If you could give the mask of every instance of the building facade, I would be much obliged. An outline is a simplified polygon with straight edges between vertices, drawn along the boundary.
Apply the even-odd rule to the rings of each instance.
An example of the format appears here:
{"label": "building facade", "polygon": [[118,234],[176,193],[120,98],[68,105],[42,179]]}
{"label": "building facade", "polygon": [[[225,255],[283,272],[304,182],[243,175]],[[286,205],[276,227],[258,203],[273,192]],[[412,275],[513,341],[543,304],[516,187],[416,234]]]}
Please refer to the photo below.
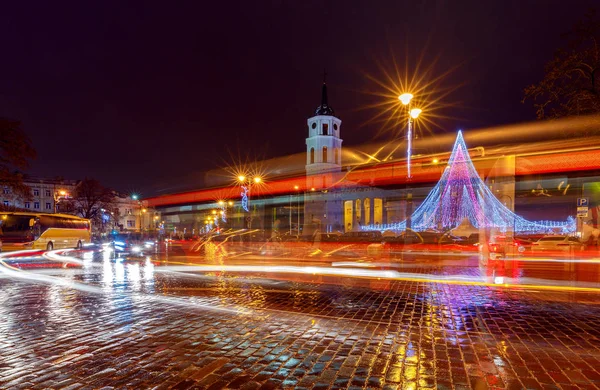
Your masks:
{"label": "building facade", "polygon": [[54,213],[60,211],[61,202],[69,198],[74,192],[79,182],[75,180],[54,179],[34,178],[27,178],[24,182],[31,190],[31,198],[26,199],[16,194],[8,187],[3,187],[1,196],[2,202],[2,206],[6,209],[16,208],[34,212]]}

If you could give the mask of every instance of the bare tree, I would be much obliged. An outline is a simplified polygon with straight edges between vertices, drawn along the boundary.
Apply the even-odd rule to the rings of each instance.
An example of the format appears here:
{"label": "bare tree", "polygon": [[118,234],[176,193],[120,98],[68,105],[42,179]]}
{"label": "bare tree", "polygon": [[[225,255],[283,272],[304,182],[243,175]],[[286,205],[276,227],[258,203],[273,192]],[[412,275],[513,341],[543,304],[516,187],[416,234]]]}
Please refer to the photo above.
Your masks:
{"label": "bare tree", "polygon": [[12,192],[25,198],[31,198],[30,188],[23,183],[23,175],[20,170],[28,168],[30,159],[36,158],[36,153],[31,144],[30,140],[21,128],[21,122],[4,118],[0,118],[0,186],[12,188]]}
{"label": "bare tree", "polygon": [[546,65],[544,78],[537,84],[531,85],[525,88],[523,101],[532,100],[538,119],[550,119],[568,116],[592,114],[600,113],[600,49],[600,24],[595,11],[591,10],[586,15],[585,19],[577,23],[572,31],[565,35],[569,40],[567,46],[557,51],[553,59]]}
{"label": "bare tree", "polygon": [[72,213],[88,219],[95,220],[101,218],[102,210],[111,210],[115,208],[114,204],[115,198],[114,191],[101,185],[97,180],[85,178],[77,186],[73,197],[67,201],[63,207],[63,211]]}

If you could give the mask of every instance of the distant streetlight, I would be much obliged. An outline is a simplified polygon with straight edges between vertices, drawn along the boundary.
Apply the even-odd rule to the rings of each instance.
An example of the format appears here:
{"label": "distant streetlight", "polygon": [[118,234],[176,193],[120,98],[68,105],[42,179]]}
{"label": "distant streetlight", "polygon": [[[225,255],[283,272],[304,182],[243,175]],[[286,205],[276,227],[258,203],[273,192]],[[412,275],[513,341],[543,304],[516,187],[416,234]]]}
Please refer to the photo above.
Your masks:
{"label": "distant streetlight", "polygon": [[258,176],[251,178],[244,175],[239,175],[237,178],[242,190],[241,194],[242,196],[242,201],[241,201],[243,209],[250,214],[248,221],[248,228],[252,227],[251,226],[251,222],[252,216],[249,207],[249,196],[252,186],[262,183],[263,179],[262,177]]}
{"label": "distant streetlight", "polygon": [[64,190],[58,190],[60,191],[55,191],[54,196],[54,213],[57,213],[58,211],[58,203],[59,203],[64,199],[68,198],[69,196],[68,192]]}
{"label": "distant streetlight", "polygon": [[297,202],[296,206],[297,216],[297,236],[300,236],[300,203],[299,190],[301,188],[297,185],[295,185],[294,188],[296,191],[296,198]]}

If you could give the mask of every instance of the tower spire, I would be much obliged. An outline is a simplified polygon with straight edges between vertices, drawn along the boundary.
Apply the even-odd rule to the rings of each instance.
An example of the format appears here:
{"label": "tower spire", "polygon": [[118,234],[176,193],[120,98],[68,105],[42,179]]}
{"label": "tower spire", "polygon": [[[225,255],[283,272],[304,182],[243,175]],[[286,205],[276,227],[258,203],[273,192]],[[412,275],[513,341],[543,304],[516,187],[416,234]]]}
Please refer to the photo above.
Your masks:
{"label": "tower spire", "polygon": [[328,105],[328,98],[326,80],[327,74],[325,70],[324,69],[323,78],[322,93],[320,106],[316,108],[315,114],[318,115],[332,115],[334,114],[334,110]]}

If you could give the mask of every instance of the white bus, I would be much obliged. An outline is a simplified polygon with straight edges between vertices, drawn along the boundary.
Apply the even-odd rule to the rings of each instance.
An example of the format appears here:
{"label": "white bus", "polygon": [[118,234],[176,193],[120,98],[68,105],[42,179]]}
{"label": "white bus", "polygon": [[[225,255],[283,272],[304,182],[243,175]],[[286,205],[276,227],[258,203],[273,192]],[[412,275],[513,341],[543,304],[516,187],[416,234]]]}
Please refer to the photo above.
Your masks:
{"label": "white bus", "polygon": [[31,249],[51,250],[55,249],[72,248],[81,249],[84,244],[91,242],[91,225],[89,220],[70,215],[23,212],[0,212],[0,239],[2,251],[9,251]]}

